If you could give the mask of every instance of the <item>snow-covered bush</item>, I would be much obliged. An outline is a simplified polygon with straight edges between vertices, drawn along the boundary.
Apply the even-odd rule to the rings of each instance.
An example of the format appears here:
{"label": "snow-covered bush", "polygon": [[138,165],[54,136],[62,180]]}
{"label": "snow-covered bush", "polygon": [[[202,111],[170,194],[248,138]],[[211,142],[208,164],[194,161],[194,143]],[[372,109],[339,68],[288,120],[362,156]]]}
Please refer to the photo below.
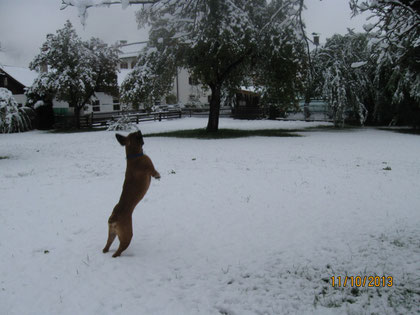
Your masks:
{"label": "snow-covered bush", "polygon": [[123,114],[118,120],[108,122],[109,124],[107,131],[128,131],[135,130],[134,124],[131,122],[130,118],[127,114]]}
{"label": "snow-covered bush", "polygon": [[28,130],[31,128],[31,124],[30,120],[25,111],[19,108],[17,103],[12,94],[8,89],[4,88],[0,88],[0,133],[9,133],[20,132]]}
{"label": "snow-covered bush", "polygon": [[132,122],[127,110],[128,110],[128,106],[123,106],[122,110],[121,117],[119,118],[115,121],[109,121],[108,123],[108,127],[107,131],[129,131],[136,130],[135,126]]}

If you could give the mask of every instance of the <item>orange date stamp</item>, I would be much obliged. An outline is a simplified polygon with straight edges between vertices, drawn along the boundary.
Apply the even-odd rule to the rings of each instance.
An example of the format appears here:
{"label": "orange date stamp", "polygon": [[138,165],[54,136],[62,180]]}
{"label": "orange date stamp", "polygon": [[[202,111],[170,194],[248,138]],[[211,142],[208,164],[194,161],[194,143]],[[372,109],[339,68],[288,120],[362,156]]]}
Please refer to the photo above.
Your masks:
{"label": "orange date stamp", "polygon": [[376,287],[374,288],[383,287],[393,287],[393,276],[332,276],[331,281],[332,287]]}

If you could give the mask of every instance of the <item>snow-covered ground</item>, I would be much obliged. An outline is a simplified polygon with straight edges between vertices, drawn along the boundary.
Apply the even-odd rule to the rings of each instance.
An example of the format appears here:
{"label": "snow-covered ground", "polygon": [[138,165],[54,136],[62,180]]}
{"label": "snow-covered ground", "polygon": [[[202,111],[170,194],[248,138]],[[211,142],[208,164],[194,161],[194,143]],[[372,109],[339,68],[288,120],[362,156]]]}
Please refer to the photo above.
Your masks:
{"label": "snow-covered ground", "polygon": [[[368,128],[342,131],[310,131],[297,138],[256,137],[235,139],[209,140],[165,138],[145,138],[145,150],[163,177],[160,181],[153,181],[149,191],[134,212],[134,237],[129,248],[117,259],[110,258],[119,242],[114,243],[109,254],[101,253],[107,236],[107,219],[120,194],[125,170],[124,151],[115,139],[113,132],[97,132],[58,134],[36,131],[19,134],[0,134],[0,314],[347,314],[417,314],[420,309],[420,137],[377,130]],[[345,288],[331,286],[333,277],[380,276],[393,277],[392,287],[352,287],[349,279]],[[139,124],[144,134],[152,132],[204,127],[206,119],[187,118],[179,120]],[[221,128],[302,128],[313,124],[273,121],[240,121],[221,119]]]}

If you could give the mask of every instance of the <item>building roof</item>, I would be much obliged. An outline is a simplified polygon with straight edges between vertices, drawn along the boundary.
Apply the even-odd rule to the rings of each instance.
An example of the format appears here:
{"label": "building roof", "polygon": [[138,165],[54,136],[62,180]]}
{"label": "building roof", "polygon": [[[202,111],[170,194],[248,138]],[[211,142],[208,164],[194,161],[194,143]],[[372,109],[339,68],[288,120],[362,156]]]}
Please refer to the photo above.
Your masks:
{"label": "building roof", "polygon": [[31,86],[38,75],[39,74],[35,71],[28,69],[30,68],[12,66],[2,65],[0,65],[0,69],[20,83],[26,87],[27,87]]}
{"label": "building roof", "polygon": [[126,58],[133,57],[137,57],[143,48],[147,46],[147,41],[143,41],[145,42],[136,42],[128,44],[124,44],[119,47],[120,52],[119,54],[119,58]]}
{"label": "building roof", "polygon": [[254,86],[241,86],[239,90],[237,90],[244,94],[250,94],[257,95],[261,94],[261,90],[257,88]]}

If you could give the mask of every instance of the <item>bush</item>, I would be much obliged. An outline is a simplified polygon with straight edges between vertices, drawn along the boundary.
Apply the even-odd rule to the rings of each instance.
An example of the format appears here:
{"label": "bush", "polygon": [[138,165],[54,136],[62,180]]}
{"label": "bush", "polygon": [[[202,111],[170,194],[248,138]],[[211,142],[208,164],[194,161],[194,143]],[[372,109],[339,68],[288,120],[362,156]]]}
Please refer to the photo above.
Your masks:
{"label": "bush", "polygon": [[20,132],[25,131],[31,129],[31,122],[24,108],[18,108],[18,105],[12,94],[8,89],[4,88],[0,88],[0,133],[9,133]]}

